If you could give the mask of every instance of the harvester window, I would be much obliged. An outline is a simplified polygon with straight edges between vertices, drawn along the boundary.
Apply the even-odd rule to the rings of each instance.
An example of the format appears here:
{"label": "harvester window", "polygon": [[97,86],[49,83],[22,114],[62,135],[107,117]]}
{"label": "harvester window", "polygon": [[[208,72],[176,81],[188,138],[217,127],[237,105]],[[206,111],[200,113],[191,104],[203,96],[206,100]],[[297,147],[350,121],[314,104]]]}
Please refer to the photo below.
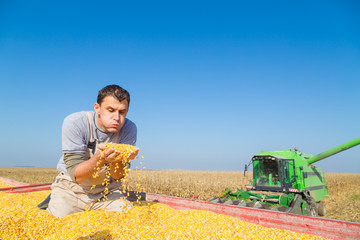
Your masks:
{"label": "harvester window", "polygon": [[263,160],[260,160],[258,164],[258,172],[257,176],[258,176],[256,181],[257,185],[268,186],[281,186],[279,174],[279,168],[278,161],[274,160],[267,159]]}
{"label": "harvester window", "polygon": [[285,163],[285,170],[284,168],[285,174],[285,182],[287,183],[291,183],[295,181],[294,163],[294,161],[292,160],[286,160]]}

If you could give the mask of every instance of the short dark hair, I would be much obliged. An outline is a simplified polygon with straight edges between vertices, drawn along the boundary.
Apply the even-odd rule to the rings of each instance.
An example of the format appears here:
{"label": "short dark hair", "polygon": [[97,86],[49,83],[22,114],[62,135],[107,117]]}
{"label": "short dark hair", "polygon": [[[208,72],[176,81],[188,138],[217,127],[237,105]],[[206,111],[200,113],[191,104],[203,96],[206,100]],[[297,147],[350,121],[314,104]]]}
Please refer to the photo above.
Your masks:
{"label": "short dark hair", "polygon": [[128,104],[130,104],[130,95],[128,91],[124,89],[117,85],[108,85],[99,91],[97,99],[97,102],[100,106],[106,96],[111,96],[117,99],[121,102],[121,101],[126,100],[128,101]]}

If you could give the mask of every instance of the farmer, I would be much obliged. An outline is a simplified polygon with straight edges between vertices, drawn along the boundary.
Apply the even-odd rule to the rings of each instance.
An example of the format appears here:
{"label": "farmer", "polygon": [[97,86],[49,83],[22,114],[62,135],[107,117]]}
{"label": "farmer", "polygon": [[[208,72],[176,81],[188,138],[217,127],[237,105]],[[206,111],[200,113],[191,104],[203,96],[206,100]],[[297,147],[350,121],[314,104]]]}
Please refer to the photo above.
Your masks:
{"label": "farmer", "polygon": [[[120,154],[111,148],[106,150],[104,142],[110,142],[135,145],[137,136],[137,129],[135,124],[126,117],[129,108],[130,96],[128,92],[117,85],[109,85],[100,90],[98,94],[97,101],[94,105],[94,111],[88,112],[83,111],[71,114],[64,119],[62,130],[62,147],[63,155],[58,163],[57,169],[61,171],[52,185],[52,190],[47,209],[51,214],[59,218],[74,213],[92,209],[96,210],[101,209],[109,211],[121,212],[131,207],[130,203],[124,199],[120,190],[121,184],[119,180],[125,176],[124,165],[121,160],[117,160]],[[104,186],[102,184],[106,176],[107,169],[106,166],[110,167],[110,175],[109,184]],[[138,153],[139,148],[129,154],[129,160],[134,159]],[[99,173],[99,177],[93,177],[97,167],[100,167]],[[119,163],[119,170],[115,171],[115,163]],[[103,156],[100,156],[100,150],[104,151]]]}

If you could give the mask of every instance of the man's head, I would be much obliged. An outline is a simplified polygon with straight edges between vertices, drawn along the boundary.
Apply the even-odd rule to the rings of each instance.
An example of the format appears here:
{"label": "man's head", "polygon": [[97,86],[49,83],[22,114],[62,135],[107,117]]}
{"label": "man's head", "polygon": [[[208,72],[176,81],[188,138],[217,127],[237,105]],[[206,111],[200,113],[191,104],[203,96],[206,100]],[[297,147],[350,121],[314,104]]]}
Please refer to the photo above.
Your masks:
{"label": "man's head", "polygon": [[97,124],[102,130],[106,132],[110,132],[114,133],[119,131],[125,123],[125,119],[128,111],[130,99],[130,95],[126,90],[122,88],[117,85],[110,85],[105,87],[99,91],[97,101],[94,106],[95,111],[97,115]]}
{"label": "man's head", "polygon": [[129,92],[117,85],[108,85],[99,91],[97,99],[97,103],[101,105],[101,104],[106,96],[111,96],[118,100],[119,101],[127,100],[128,104],[130,103],[130,97]]}

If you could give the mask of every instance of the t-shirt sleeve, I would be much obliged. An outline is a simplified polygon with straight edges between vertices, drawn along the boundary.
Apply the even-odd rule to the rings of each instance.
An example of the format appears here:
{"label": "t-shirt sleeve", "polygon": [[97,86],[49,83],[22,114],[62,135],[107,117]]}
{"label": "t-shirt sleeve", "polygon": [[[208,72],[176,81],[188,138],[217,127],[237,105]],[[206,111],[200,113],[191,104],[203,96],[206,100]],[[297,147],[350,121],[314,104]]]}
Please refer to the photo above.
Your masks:
{"label": "t-shirt sleeve", "polygon": [[78,114],[72,114],[65,118],[63,123],[62,132],[62,149],[63,153],[86,153],[87,149],[87,141],[86,134],[88,126],[84,122],[83,117],[82,117]]}
{"label": "t-shirt sleeve", "polygon": [[75,174],[75,169],[80,162],[86,161],[87,151],[87,141],[89,133],[89,128],[87,118],[83,112],[81,112],[72,114],[65,118],[63,122],[62,133],[62,143],[63,159],[67,172],[71,178],[75,181],[74,172]]}
{"label": "t-shirt sleeve", "polygon": [[75,176],[75,172],[76,166],[82,162],[86,161],[86,155],[82,153],[64,153],[64,160],[66,167],[67,172],[68,174],[75,183],[76,181]]}

